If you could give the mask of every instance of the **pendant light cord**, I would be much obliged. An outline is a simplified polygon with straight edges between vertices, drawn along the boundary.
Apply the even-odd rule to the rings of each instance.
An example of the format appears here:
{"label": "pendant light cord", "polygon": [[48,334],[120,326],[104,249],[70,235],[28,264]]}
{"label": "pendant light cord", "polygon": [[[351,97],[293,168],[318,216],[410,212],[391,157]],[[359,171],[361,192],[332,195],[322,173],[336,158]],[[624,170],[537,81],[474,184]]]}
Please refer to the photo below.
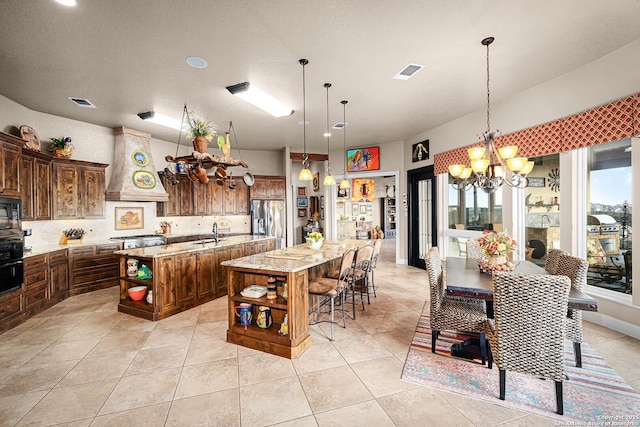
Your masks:
{"label": "pendant light cord", "polygon": [[300,59],[299,62],[302,66],[303,88],[303,141],[304,151],[303,164],[303,168],[307,168],[308,161],[308,157],[306,151],[306,89],[305,70],[305,66],[310,62],[306,59]]}
{"label": "pendant light cord", "polygon": [[490,132],[490,78],[489,57],[489,44],[486,45],[487,49],[486,55],[487,71],[487,77],[486,81],[487,89],[487,132]]}
{"label": "pendant light cord", "polygon": [[326,127],[327,149],[327,161],[328,165],[327,170],[329,176],[331,173],[331,167],[329,158],[330,144],[329,120],[329,88],[333,85],[330,83],[325,83],[324,86],[326,89],[326,103],[327,107],[326,114]]}
{"label": "pendant light cord", "polygon": [[239,154],[240,160],[241,161],[243,160],[242,157],[240,148],[238,142],[237,136],[237,132],[231,121],[229,123],[229,134],[230,132],[230,135],[233,128],[234,143],[236,146]]}
{"label": "pendant light cord", "polygon": [[[188,117],[187,105],[185,104],[183,108],[183,112],[181,122],[181,126],[184,126],[184,120],[186,115],[187,119]],[[181,128],[179,132],[179,137],[178,142],[176,148],[176,152],[175,157],[177,157],[180,144],[181,140],[182,130]]]}
{"label": "pendant light cord", "polygon": [[346,179],[347,164],[346,153],[346,104],[348,103],[347,99],[340,102],[343,104],[343,148],[345,152],[344,163],[344,167],[343,171],[344,179]]}

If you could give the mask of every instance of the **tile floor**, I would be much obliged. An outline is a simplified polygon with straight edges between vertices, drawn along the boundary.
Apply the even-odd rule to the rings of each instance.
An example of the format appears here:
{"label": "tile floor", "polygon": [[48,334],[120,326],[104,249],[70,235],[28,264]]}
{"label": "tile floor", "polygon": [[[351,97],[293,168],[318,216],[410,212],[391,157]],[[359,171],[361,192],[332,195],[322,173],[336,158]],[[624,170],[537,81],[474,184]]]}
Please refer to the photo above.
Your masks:
{"label": "tile floor", "polygon": [[[344,328],[336,327],[336,341],[329,342],[327,323],[311,327],[313,344],[299,359],[290,360],[226,343],[227,316],[226,299],[222,298],[159,322],[150,322],[117,312],[118,289],[112,288],[70,298],[0,336],[0,426],[29,425],[102,426],[329,426],[333,425],[364,426],[519,426],[554,425],[551,420],[402,381],[400,376],[413,332],[428,293],[424,271],[382,260],[377,269],[378,296]],[[640,390],[640,361],[634,356],[640,352],[640,341],[596,325],[585,323],[586,340],[600,352],[616,370],[636,388]]]}

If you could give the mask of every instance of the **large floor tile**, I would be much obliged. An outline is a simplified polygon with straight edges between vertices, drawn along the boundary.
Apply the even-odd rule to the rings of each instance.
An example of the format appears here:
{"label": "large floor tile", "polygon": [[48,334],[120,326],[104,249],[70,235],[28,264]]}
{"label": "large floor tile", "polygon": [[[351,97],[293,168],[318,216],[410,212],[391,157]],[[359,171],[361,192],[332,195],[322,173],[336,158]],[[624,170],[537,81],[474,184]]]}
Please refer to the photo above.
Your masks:
{"label": "large floor tile", "polygon": [[16,370],[11,374],[2,380],[2,386],[0,389],[0,397],[9,396],[43,390],[48,390],[54,387],[78,362],[78,360],[73,360],[69,361],[64,361],[48,364],[28,364]]}
{"label": "large floor tile", "polygon": [[130,352],[118,354],[95,357],[86,357],[78,362],[55,387],[64,387],[72,385],[82,384],[101,381],[109,379],[118,379],[124,374],[137,352]]}
{"label": "large floor tile", "polygon": [[239,387],[238,374],[238,364],[237,359],[226,359],[194,365],[185,366],[182,371],[174,399],[181,399],[214,392],[227,389],[233,389]]}
{"label": "large floor tile", "polygon": [[373,337],[368,335],[352,339],[335,341],[334,345],[349,364],[393,355],[383,345]]}
{"label": "large floor tile", "polygon": [[[174,400],[166,422],[165,426],[169,427],[188,426],[223,426],[227,427],[240,426],[240,410],[238,389],[231,389],[196,396],[183,399]],[[256,426],[261,424],[255,423]]]}
{"label": "large floor tile", "polygon": [[243,386],[295,376],[296,373],[291,360],[281,357],[261,352],[245,356],[238,357],[239,373],[239,384]]}
{"label": "large floor tile", "polygon": [[143,373],[152,373],[161,370],[172,368],[178,368],[183,366],[188,349],[189,348],[181,345],[171,345],[154,348],[144,348],[139,350],[126,371],[126,375],[133,375]]}
{"label": "large floor tile", "polygon": [[306,395],[308,401],[314,413],[318,413],[369,400],[371,400],[373,396],[358,377],[357,377],[349,366],[342,366],[300,375],[299,378]]}
{"label": "large floor tile", "polygon": [[160,404],[142,407],[106,415],[98,416],[91,422],[91,427],[122,427],[126,426],[147,427],[151,427],[164,426],[171,404],[168,402]]}
{"label": "large floor tile", "polygon": [[375,398],[408,390],[418,387],[417,385],[401,380],[401,376],[404,363],[392,355],[392,356],[351,364],[352,369],[373,395]]}
{"label": "large floor tile", "polygon": [[[390,418],[375,400],[371,400],[364,402],[344,407],[315,415],[319,427],[343,426],[366,427],[374,426],[379,427],[390,426],[394,426],[393,422]],[[416,425],[424,426],[424,424],[417,423]]]}
{"label": "large floor tile", "polygon": [[242,424],[246,426],[270,425],[303,417],[312,414],[311,410],[303,389],[297,377],[291,377],[249,386],[240,387],[240,407]]}
{"label": "large floor tile", "polygon": [[305,351],[302,355],[297,358],[292,360],[295,369],[298,375],[311,372],[347,365],[346,361],[331,342],[326,342],[316,343],[314,342],[310,348]]}
{"label": "large floor tile", "polygon": [[203,341],[191,341],[185,362],[185,365],[190,365],[219,360],[231,358],[236,358],[238,355],[238,346],[234,344],[226,342],[226,340],[207,340]]}

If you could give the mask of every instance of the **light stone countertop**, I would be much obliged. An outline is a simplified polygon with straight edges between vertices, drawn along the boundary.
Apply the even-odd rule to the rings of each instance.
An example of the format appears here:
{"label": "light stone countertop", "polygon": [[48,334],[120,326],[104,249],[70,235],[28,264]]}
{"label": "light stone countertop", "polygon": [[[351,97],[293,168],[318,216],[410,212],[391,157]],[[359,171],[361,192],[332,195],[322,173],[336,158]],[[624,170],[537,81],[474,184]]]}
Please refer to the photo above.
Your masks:
{"label": "light stone countertop", "polygon": [[325,240],[323,245],[320,249],[316,250],[311,249],[304,244],[263,253],[257,254],[222,262],[221,265],[231,267],[244,268],[258,270],[284,272],[295,272],[300,271],[340,258],[346,250],[366,244],[368,240]]}
{"label": "light stone countertop", "polygon": [[25,258],[39,255],[63,249],[67,249],[86,246],[100,245],[105,244],[116,243],[120,242],[117,240],[106,239],[102,240],[88,241],[84,239],[82,243],[60,244],[41,244],[33,245],[30,251],[24,251],[23,257]]}
{"label": "light stone countertop", "polygon": [[257,241],[271,239],[274,237],[246,235],[239,236],[234,236],[224,237],[217,243],[213,241],[203,244],[198,241],[184,242],[158,246],[119,250],[114,252],[115,254],[135,257],[148,258],[155,258],[174,255],[191,252],[195,252],[207,249],[214,249]]}

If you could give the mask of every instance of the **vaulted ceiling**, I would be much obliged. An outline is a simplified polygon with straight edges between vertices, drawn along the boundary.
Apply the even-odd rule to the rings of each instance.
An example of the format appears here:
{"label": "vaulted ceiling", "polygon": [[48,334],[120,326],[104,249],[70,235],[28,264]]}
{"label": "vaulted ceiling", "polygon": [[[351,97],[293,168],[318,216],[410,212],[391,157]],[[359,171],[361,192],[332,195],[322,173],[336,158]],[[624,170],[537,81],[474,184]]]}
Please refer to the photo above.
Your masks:
{"label": "vaulted ceiling", "polygon": [[[346,99],[347,145],[352,146],[402,140],[486,106],[486,50],[479,42],[488,35],[497,38],[491,46],[491,102],[497,102],[588,63],[640,37],[640,0],[476,0],[472,1],[416,0],[385,1],[363,0],[134,0],[79,0],[76,8],[63,7],[52,0],[2,1],[0,21],[0,94],[37,111],[109,127],[125,126],[151,133],[156,138],[177,142],[178,131],[142,121],[136,114],[151,110],[180,119],[184,103],[197,114],[215,122],[223,132],[232,120],[241,149],[273,150],[288,146],[302,151],[302,68],[297,60],[307,57],[307,151],[325,153],[326,101],[325,82],[333,83],[329,93],[330,125],[343,119],[341,100]],[[294,108],[294,115],[277,119],[231,95],[224,87],[248,81]],[[392,77],[410,62],[426,66],[408,81],[396,80]],[[184,62],[188,56],[198,56],[209,62],[206,69],[193,69]],[[66,97],[88,98],[97,108],[79,108]],[[332,144],[342,144],[342,131],[333,130]]]}

